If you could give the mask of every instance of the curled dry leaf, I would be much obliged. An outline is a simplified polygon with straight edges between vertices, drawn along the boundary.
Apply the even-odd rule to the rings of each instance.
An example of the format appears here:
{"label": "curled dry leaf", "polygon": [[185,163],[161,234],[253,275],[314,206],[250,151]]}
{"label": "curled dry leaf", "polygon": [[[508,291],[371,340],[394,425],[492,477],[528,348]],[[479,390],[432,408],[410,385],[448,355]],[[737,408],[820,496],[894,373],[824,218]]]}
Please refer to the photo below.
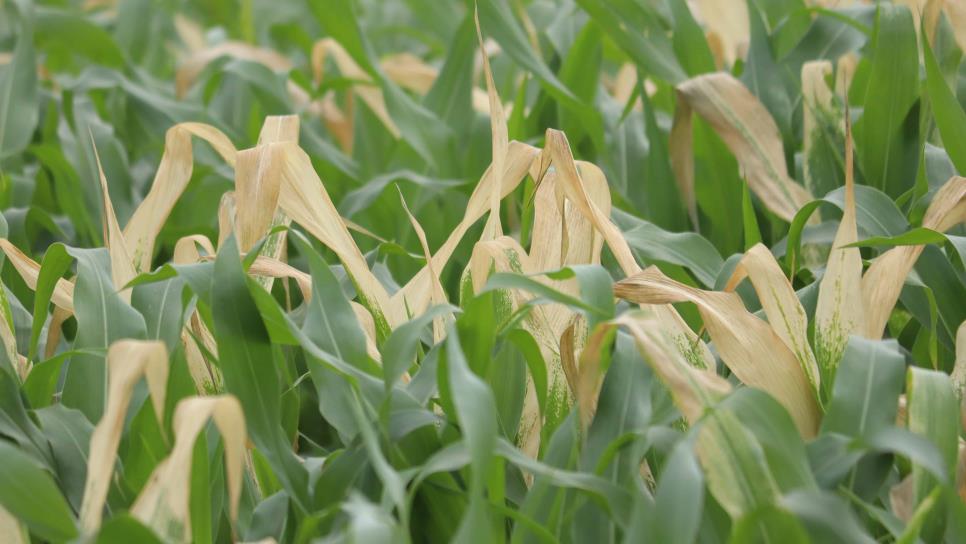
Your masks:
{"label": "curled dry leaf", "polygon": [[615,324],[624,327],[633,338],[638,349],[645,360],[668,389],[676,406],[689,423],[694,423],[701,417],[705,409],[730,392],[731,385],[712,370],[695,363],[702,362],[700,358],[689,359],[685,356],[690,346],[681,344],[682,339],[669,334],[660,317],[651,307],[646,307],[623,315],[614,320]]}
{"label": "curled dry leaf", "polygon": [[789,411],[801,435],[807,438],[814,436],[818,427],[820,412],[814,392],[803,369],[795,355],[768,324],[747,311],[736,293],[705,291],[682,284],[667,277],[653,266],[644,271],[615,284],[615,295],[636,303],[665,304],[690,301],[696,305],[721,357],[738,378],[747,385],[760,388],[769,393]]}
{"label": "curled dry leaf", "polygon": [[757,244],[745,253],[728,282],[725,291],[731,291],[746,277],[750,279],[761,303],[771,327],[788,348],[795,356],[813,389],[817,394],[820,382],[819,370],[808,339],[807,330],[807,316],[792,286],[768,248],[762,244]]}
{"label": "curled dry leaf", "polygon": [[19,520],[4,508],[0,505],[0,535],[4,535],[5,541],[9,544],[27,544],[31,541],[27,530]]}
{"label": "curled dry leaf", "polygon": [[123,233],[137,272],[149,271],[153,254],[155,241],[165,221],[190,180],[193,167],[192,136],[198,137],[207,142],[221,155],[230,166],[234,167],[237,151],[229,139],[219,130],[211,126],[199,123],[181,123],[169,129],[166,134],[164,153],[148,194],[135,211],[124,229]]}
{"label": "curled dry leaf", "polygon": [[[501,199],[516,188],[530,169],[539,153],[538,149],[523,143],[514,141],[509,143],[505,166],[502,175],[498,174],[492,163],[484,173],[469,199],[462,219],[452,230],[445,241],[433,256],[432,261],[433,269],[441,273],[467,231],[490,209],[491,195],[499,182],[499,195]],[[405,309],[409,308],[413,315],[420,315],[429,306],[432,280],[428,267],[424,267],[391,297],[391,304],[394,315],[405,315]]]}
{"label": "curled dry leaf", "polygon": [[738,8],[728,0],[699,0],[694,4],[698,9],[696,15],[700,21],[708,30],[709,37],[715,36],[721,47],[721,60],[728,66],[733,65],[736,60],[744,58],[750,43],[750,28],[747,10]]}
{"label": "curled dry leaf", "polygon": [[[477,37],[479,42],[490,111],[491,138],[492,142],[491,152],[492,161],[490,166],[497,172],[504,172],[508,149],[508,134],[507,121],[495,85],[488,55],[485,50],[478,12],[474,6],[474,19]],[[493,239],[502,235],[502,228],[500,220],[500,194],[496,191],[490,191],[489,214],[483,233],[483,240]]]}
{"label": "curled dry leaf", "polygon": [[170,455],[158,464],[131,508],[131,514],[153,529],[167,541],[184,542],[191,538],[191,520],[189,514],[192,455],[197,437],[211,419],[220,432],[224,445],[229,517],[233,524],[237,520],[247,437],[246,426],[241,405],[235,396],[220,395],[212,397],[189,397],[179,402],[175,412],[173,425],[175,437],[174,445]]}
{"label": "curled dry leaf", "polygon": [[91,141],[97,166],[102,196],[104,238],[110,257],[112,282],[115,288],[119,290],[119,294],[126,303],[130,303],[131,295],[131,289],[122,288],[136,276],[133,260],[124,236],[118,223],[109,193],[107,180],[103,170],[93,137],[91,135]]}
{"label": "curled dry leaf", "polygon": [[718,134],[736,157],[749,186],[767,208],[780,218],[790,222],[800,207],[813,199],[808,191],[789,177],[786,167],[782,140],[777,126],[765,107],[739,80],[726,73],[715,73],[698,76],[682,83],[677,87],[678,103],[669,143],[672,167],[693,216],[694,180],[692,139],[690,119],[692,112],[697,112]]}
{"label": "curled dry leaf", "polygon": [[168,353],[162,341],[120,340],[110,346],[106,360],[108,381],[107,405],[104,414],[92,433],[87,461],[87,475],[80,515],[80,522],[85,531],[92,532],[97,530],[101,523],[104,505],[112,478],[116,455],[127,412],[136,385],[143,375],[148,386],[151,401],[159,424],[163,423],[164,405],[168,373]]}
{"label": "curled dry leaf", "polygon": [[326,59],[331,57],[341,73],[342,77],[360,82],[352,87],[353,93],[362,100],[395,138],[399,138],[401,133],[389,114],[381,90],[372,80],[369,74],[354,61],[351,56],[339,42],[332,38],[324,38],[314,44],[311,53],[311,63],[314,80],[316,85],[320,84],[323,78]]}
{"label": "curled dry leaf", "polygon": [[[434,270],[432,263],[432,256],[424,230],[416,218],[410,210],[400,190],[399,192],[400,202],[416,234],[421,246],[426,261],[431,280],[431,288],[430,299],[433,304],[438,305],[447,303],[447,297],[439,278],[439,274]],[[434,341],[439,342],[444,338],[445,332],[445,325],[443,315],[433,320]]]}
{"label": "curled dry leaf", "polygon": [[[924,248],[922,245],[893,247],[874,260],[861,280],[861,289],[863,305],[866,313],[863,335],[870,339],[881,339],[885,326],[898,299],[905,280]],[[935,194],[923,220],[922,227],[940,232],[944,232],[966,220],[966,177],[953,176]]]}
{"label": "curled dry leaf", "polygon": [[282,165],[281,173],[282,178],[278,205],[285,214],[336,253],[356,287],[360,299],[373,315],[380,337],[405,320],[407,315],[390,306],[388,293],[369,268],[364,256],[352,238],[315,170],[307,154],[296,143],[287,142],[268,146],[269,153],[279,155],[273,159]]}

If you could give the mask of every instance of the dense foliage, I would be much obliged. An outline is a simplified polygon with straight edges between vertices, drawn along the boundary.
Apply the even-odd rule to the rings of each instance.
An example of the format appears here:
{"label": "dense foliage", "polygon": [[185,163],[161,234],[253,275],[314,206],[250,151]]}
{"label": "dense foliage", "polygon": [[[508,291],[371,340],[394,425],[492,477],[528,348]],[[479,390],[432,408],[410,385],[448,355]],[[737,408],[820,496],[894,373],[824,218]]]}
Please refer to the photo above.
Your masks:
{"label": "dense foliage", "polygon": [[960,1],[682,0],[199,0],[0,0],[0,344],[0,541],[7,542],[506,542],[966,542],[966,268],[966,7]]}

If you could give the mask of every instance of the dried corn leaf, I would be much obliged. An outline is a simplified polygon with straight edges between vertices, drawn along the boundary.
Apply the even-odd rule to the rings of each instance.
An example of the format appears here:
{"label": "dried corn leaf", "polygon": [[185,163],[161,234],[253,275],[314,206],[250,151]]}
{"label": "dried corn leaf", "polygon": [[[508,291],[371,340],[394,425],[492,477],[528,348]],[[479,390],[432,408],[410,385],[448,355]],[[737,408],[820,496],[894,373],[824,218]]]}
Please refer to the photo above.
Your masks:
{"label": "dried corn leaf", "polygon": [[[495,85],[488,55],[485,50],[478,12],[474,8],[474,20],[481,53],[483,71],[487,90],[490,112],[491,136],[492,143],[491,154],[492,159],[491,166],[496,172],[503,172],[508,150],[508,136],[507,121]],[[483,233],[482,239],[487,240],[496,238],[502,235],[502,227],[500,219],[500,195],[498,191],[490,191],[489,214]]]}
{"label": "dried corn leaf", "polygon": [[789,411],[801,435],[807,438],[814,436],[818,426],[820,415],[816,398],[805,373],[794,354],[768,324],[747,311],[738,296],[733,293],[703,291],[677,282],[665,276],[655,266],[615,284],[615,295],[633,302],[651,304],[666,304],[678,302],[692,302],[697,306],[709,333],[724,361],[739,379],[748,385],[760,388],[769,393]]}
{"label": "dried corn leaf", "polygon": [[[465,234],[481,216],[489,210],[491,193],[499,181],[501,199],[516,188],[530,169],[539,153],[538,149],[526,144],[514,141],[509,144],[503,175],[498,178],[492,164],[485,172],[470,197],[462,220],[453,229],[447,239],[433,256],[432,262],[433,268],[441,273]],[[394,315],[406,315],[406,308],[414,315],[420,315],[430,303],[431,285],[431,277],[428,267],[423,267],[405,286],[392,296],[391,303]]]}
{"label": "dried corn leaf", "polygon": [[[693,198],[694,177],[692,140],[690,132],[690,116],[693,111],[705,119],[726,144],[737,159],[750,188],[761,200],[767,208],[781,218],[790,222],[800,207],[812,199],[808,192],[788,176],[780,133],[772,117],[758,99],[738,80],[726,73],[700,75],[677,86],[678,106],[670,143],[673,169],[685,196]],[[689,211],[695,205],[688,200]]]}
{"label": "dried corn leaf", "polygon": [[3,535],[7,544],[29,544],[30,540],[26,527],[21,524],[19,520],[4,508],[0,505],[0,535]]}
{"label": "dried corn leaf", "polygon": [[630,333],[643,357],[670,392],[675,404],[687,420],[692,424],[699,419],[706,409],[731,390],[730,384],[712,371],[696,365],[684,356],[686,349],[680,344],[681,340],[669,334],[660,317],[649,306],[640,310],[629,312],[617,318],[614,323],[623,327]]}
{"label": "dried corn leaf", "polygon": [[251,149],[239,151],[235,170],[235,210],[234,229],[240,251],[247,251],[268,232],[275,217],[280,187],[281,155],[272,151],[273,144],[264,144]]}
{"label": "dried corn leaf", "polygon": [[196,50],[178,67],[175,77],[176,96],[183,97],[203,69],[211,62],[221,57],[229,57],[261,64],[277,72],[286,72],[292,69],[292,64],[286,57],[272,50],[237,41],[228,41],[212,46],[198,49],[198,39],[191,39],[192,48]]}
{"label": "dried corn leaf", "polygon": [[200,261],[203,257],[198,250],[199,247],[204,250],[207,256],[212,257],[216,254],[214,247],[206,236],[202,235],[190,235],[181,238],[176,242],[172,259],[175,264],[192,264]]}
{"label": "dried corn leaf", "polygon": [[194,445],[198,435],[206,426],[209,420],[213,420],[221,435],[225,453],[225,466],[229,503],[229,515],[232,522],[237,520],[247,437],[246,426],[241,406],[235,396],[224,395],[212,397],[190,397],[179,402],[174,417],[175,443],[170,455],[156,466],[150,478],[131,508],[131,514],[152,528],[167,541],[183,542],[189,540],[191,533],[191,522],[189,514],[191,470]]}
{"label": "dried corn leaf", "polygon": [[[0,238],[0,248],[5,254],[18,273],[30,289],[35,290],[38,282],[41,266],[31,259],[5,238]],[[73,298],[74,284],[64,279],[58,279],[51,297],[55,305],[73,314]]]}
{"label": "dried corn leaf", "polygon": [[[966,431],[966,321],[959,326],[957,330],[955,352],[955,362],[954,367],[951,373],[951,379],[956,390],[960,398],[960,411],[962,428]],[[961,489],[961,493],[964,493],[964,500],[966,500],[966,484]],[[961,449],[961,461],[963,460],[962,451]],[[962,468],[966,468],[965,464]]]}
{"label": "dried corn leaf", "polygon": [[750,27],[747,10],[742,6],[736,6],[729,0],[698,0],[696,4],[699,9],[696,16],[707,29],[709,34],[713,34],[720,43],[722,59],[727,66],[731,66],[739,59],[744,58],[750,43]]}
{"label": "dried corn leaf", "polygon": [[807,316],[792,286],[768,248],[762,244],[757,244],[745,253],[728,282],[725,291],[732,291],[746,277],[750,279],[761,303],[771,327],[778,336],[793,353],[813,388],[817,393],[820,382],[819,370],[807,336]]}
{"label": "dried corn leaf", "polygon": [[363,255],[349,233],[324,187],[307,154],[294,143],[280,143],[268,147],[270,152],[280,154],[274,160],[283,165],[281,188],[279,195],[279,206],[283,212],[337,254],[355,285],[361,301],[372,313],[381,335],[405,320],[407,316],[400,311],[394,311],[389,302],[389,296],[386,290],[370,270]]}
{"label": "dried corn leaf", "polygon": [[113,475],[116,455],[128,407],[134,392],[134,387],[143,375],[146,380],[155,414],[160,424],[164,413],[164,404],[168,373],[168,355],[164,344],[159,341],[120,340],[110,346],[107,357],[108,395],[104,414],[91,435],[86,480],[80,515],[81,526],[87,531],[93,532],[100,526],[104,505]]}
{"label": "dried corn leaf", "polygon": [[166,134],[165,149],[150,190],[142,202],[135,211],[123,232],[137,272],[149,271],[152,258],[155,241],[165,221],[190,180],[193,167],[193,157],[191,137],[196,136],[206,141],[223,157],[230,166],[234,167],[236,158],[236,149],[227,137],[216,128],[200,123],[181,123],[169,129]]}
{"label": "dried corn leaf", "polygon": [[360,82],[351,89],[369,108],[395,138],[399,138],[400,134],[399,129],[390,116],[383,97],[381,89],[373,82],[369,74],[358,65],[340,43],[332,38],[324,38],[313,45],[311,56],[311,64],[316,85],[320,84],[323,80],[325,60],[331,56],[343,77]]}
{"label": "dried corn leaf", "polygon": [[[865,317],[864,336],[870,339],[881,339],[885,326],[898,299],[905,280],[922,251],[923,245],[894,247],[875,259],[861,280],[861,290]],[[923,220],[922,226],[942,233],[966,219],[966,178],[955,176],[949,180],[936,192]]]}
{"label": "dried corn leaf", "polygon": [[104,238],[109,253],[111,266],[111,276],[115,289],[119,290],[119,294],[126,303],[130,303],[131,295],[131,289],[123,289],[137,274],[134,267],[134,263],[125,238],[118,223],[108,189],[108,185],[92,135],[91,139],[97,167],[102,195],[102,204],[104,216]]}
{"label": "dried corn leaf", "polygon": [[866,315],[863,307],[861,286],[863,265],[859,248],[845,247],[857,241],[857,235],[851,127],[846,119],[845,180],[845,208],[828,257],[825,273],[821,281],[815,315],[815,345],[818,362],[823,373],[827,378],[831,378],[847,344],[849,335],[863,330]]}
{"label": "dried corn leaf", "polygon": [[[447,304],[447,298],[438,274],[434,269],[432,263],[432,256],[424,230],[409,208],[402,193],[396,187],[399,194],[401,204],[416,234],[421,246],[428,268],[431,280],[431,290],[430,299],[433,305]],[[444,338],[445,332],[445,324],[442,316],[433,319],[434,342],[439,342]]]}

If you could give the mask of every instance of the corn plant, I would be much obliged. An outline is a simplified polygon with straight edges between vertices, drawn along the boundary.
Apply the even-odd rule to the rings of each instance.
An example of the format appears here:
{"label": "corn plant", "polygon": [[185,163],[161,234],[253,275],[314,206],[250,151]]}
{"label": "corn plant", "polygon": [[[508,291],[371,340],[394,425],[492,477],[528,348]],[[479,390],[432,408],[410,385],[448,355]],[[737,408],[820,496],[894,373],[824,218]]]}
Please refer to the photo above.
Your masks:
{"label": "corn plant", "polygon": [[775,542],[966,542],[966,63],[966,8],[954,0],[879,2],[659,0],[292,1],[208,0],[202,2],[0,1],[0,435],[0,542]]}

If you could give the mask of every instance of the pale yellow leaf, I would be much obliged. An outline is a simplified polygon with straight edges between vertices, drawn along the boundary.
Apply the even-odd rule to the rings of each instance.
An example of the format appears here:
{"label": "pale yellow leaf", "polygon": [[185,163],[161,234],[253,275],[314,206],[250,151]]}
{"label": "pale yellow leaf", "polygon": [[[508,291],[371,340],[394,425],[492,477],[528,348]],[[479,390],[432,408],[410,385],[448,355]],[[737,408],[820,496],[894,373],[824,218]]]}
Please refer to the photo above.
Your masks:
{"label": "pale yellow leaf", "polygon": [[173,425],[175,437],[174,445],[170,455],[158,464],[131,508],[131,514],[150,527],[166,541],[184,542],[189,540],[192,533],[189,512],[192,457],[197,436],[203,431],[209,420],[213,421],[220,432],[224,446],[229,518],[233,523],[237,520],[247,437],[246,425],[241,405],[231,394],[211,397],[189,397],[179,402],[175,412]]}
{"label": "pale yellow leaf", "polygon": [[615,284],[615,295],[633,302],[652,304],[666,304],[678,302],[692,302],[697,306],[705,325],[721,357],[737,377],[747,385],[760,388],[769,393],[788,410],[803,437],[809,438],[815,435],[821,415],[813,389],[795,355],[767,323],[747,311],[736,293],[705,291],[682,284],[667,277],[654,266],[644,271]]}
{"label": "pale yellow leaf", "polygon": [[739,262],[724,291],[732,291],[746,277],[750,279],[766,314],[769,325],[794,355],[816,393],[820,383],[819,370],[808,339],[807,330],[807,316],[791,284],[767,247],[759,243],[748,250]]}
{"label": "pale yellow leaf", "polygon": [[749,187],[769,210],[786,221],[791,221],[800,207],[813,199],[804,188],[788,176],[781,136],[775,122],[763,104],[738,80],[729,74],[720,72],[695,77],[677,85],[678,108],[683,108],[675,117],[677,128],[673,128],[671,142],[672,166],[681,186],[687,188],[693,187],[693,155],[688,108],[702,117],[722,139],[735,156]]}
{"label": "pale yellow leaf", "polygon": [[675,404],[690,424],[699,419],[706,409],[732,390],[730,384],[710,369],[702,368],[684,356],[689,346],[681,344],[685,339],[671,335],[659,316],[650,306],[620,315],[613,323],[625,328],[634,339],[635,343],[643,358],[670,392]]}
{"label": "pale yellow leaf", "polygon": [[[921,244],[913,246],[900,246],[890,249],[874,260],[861,280],[862,301],[865,313],[864,337],[875,340],[881,338],[886,324],[898,299],[905,280],[924,248]],[[943,233],[966,219],[966,177],[953,176],[935,194],[923,220],[922,226]]]}
{"label": "pale yellow leaf", "polygon": [[148,194],[134,212],[123,232],[137,272],[149,271],[153,254],[155,241],[168,216],[190,180],[193,167],[193,157],[191,137],[196,136],[209,143],[225,160],[233,168],[235,164],[236,149],[227,137],[220,131],[211,126],[198,123],[181,123],[169,129],[166,134],[164,153]]}
{"label": "pale yellow leaf", "polygon": [[105,410],[91,436],[87,464],[87,475],[79,520],[85,531],[94,532],[101,524],[103,510],[109,487],[113,479],[115,460],[128,406],[134,393],[134,387],[143,375],[148,386],[151,401],[159,424],[163,424],[164,404],[168,373],[168,353],[161,341],[121,340],[110,345],[106,361],[108,385]]}
{"label": "pale yellow leaf", "polygon": [[112,281],[120,296],[125,302],[130,303],[131,295],[131,289],[124,288],[137,274],[132,256],[117,220],[109,193],[107,180],[102,167],[93,137],[91,135],[91,141],[98,171],[102,196],[104,238],[110,257]]}
{"label": "pale yellow leaf", "polygon": [[[23,280],[31,290],[36,290],[41,265],[31,259],[5,238],[0,238],[0,247]],[[55,305],[66,310],[71,313],[73,312],[73,298],[74,284],[64,279],[59,279],[56,284],[51,298]]]}
{"label": "pale yellow leaf", "polygon": [[866,317],[863,306],[861,285],[863,264],[859,248],[844,247],[857,242],[857,233],[854,184],[851,124],[846,119],[845,158],[845,207],[828,258],[825,272],[821,280],[815,316],[815,345],[817,358],[822,369],[833,374],[848,341],[849,335],[863,330]]}

